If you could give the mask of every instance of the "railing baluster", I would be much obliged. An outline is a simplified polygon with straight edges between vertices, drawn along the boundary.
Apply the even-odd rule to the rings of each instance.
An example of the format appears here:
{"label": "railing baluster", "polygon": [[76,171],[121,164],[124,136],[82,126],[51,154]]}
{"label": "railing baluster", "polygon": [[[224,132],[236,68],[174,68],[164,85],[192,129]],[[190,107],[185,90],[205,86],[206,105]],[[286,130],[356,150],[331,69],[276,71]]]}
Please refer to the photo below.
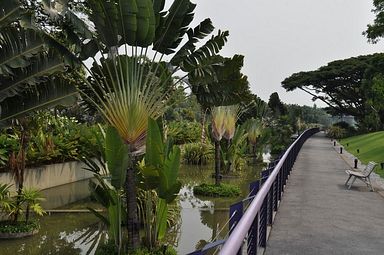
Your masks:
{"label": "railing baluster", "polygon": [[[248,230],[247,250],[247,254],[252,255],[256,255],[257,253],[258,239],[258,215],[254,220],[249,231]],[[250,184],[250,196],[252,196],[256,195],[260,188],[260,181],[257,181]]]}

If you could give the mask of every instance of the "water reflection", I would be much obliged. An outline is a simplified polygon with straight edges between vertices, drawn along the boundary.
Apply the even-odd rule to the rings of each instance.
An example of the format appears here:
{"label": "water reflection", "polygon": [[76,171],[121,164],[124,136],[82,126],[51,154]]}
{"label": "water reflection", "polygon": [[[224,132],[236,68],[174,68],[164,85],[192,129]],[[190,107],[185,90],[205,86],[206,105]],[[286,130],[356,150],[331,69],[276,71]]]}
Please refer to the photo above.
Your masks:
{"label": "water reflection", "polygon": [[249,183],[259,178],[260,172],[263,165],[250,166],[235,177],[224,179],[223,182],[238,185],[242,191],[242,195],[237,198],[227,198],[195,197],[193,193],[193,187],[204,182],[213,183],[214,181],[211,177],[214,169],[211,164],[206,166],[183,166],[180,175],[180,179],[183,184],[183,187],[180,192],[180,201],[182,222],[178,240],[177,250],[179,254],[186,254],[202,247],[207,243],[215,239],[220,239],[225,237],[228,231],[227,222],[229,218],[229,206],[247,196],[249,192]]}
{"label": "water reflection", "polygon": [[0,254],[5,255],[26,254],[30,255],[53,254],[94,254],[96,245],[99,240],[99,228],[98,219],[91,214],[87,213],[88,214],[56,214],[44,217],[41,221],[41,228],[38,234],[28,238],[12,240],[0,240]]}

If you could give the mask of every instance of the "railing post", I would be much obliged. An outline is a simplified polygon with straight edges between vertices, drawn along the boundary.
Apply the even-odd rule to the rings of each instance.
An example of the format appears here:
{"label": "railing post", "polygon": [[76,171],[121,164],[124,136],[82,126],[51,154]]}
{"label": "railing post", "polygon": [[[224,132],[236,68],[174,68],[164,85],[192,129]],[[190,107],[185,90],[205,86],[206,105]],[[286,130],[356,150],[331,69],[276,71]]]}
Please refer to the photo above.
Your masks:
{"label": "railing post", "polygon": [[[248,232],[247,249],[247,254],[250,255],[256,255],[257,253],[258,239],[258,215],[257,215],[254,220]],[[256,195],[260,188],[260,183],[261,182],[257,181],[250,184],[250,196],[252,196]]]}
{"label": "railing post", "polygon": [[[237,224],[240,220],[243,215],[243,201],[238,202],[230,206],[229,215],[229,235],[230,235]],[[240,248],[237,254],[240,255],[241,255],[241,248]]]}

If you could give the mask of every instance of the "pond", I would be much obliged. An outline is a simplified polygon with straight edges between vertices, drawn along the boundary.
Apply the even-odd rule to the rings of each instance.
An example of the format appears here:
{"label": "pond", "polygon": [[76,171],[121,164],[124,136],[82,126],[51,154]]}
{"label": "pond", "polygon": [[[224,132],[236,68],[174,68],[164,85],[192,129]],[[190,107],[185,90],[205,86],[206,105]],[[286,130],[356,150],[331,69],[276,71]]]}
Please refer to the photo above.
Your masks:
{"label": "pond", "polygon": [[[226,223],[229,217],[229,206],[245,197],[249,193],[248,186],[250,182],[258,179],[262,165],[250,166],[236,177],[226,178],[222,182],[235,184],[241,187],[242,195],[237,198],[222,198],[194,197],[192,190],[194,186],[203,182],[214,182],[211,176],[213,172],[213,166],[189,166],[183,165],[179,177],[183,184],[179,199],[181,219],[177,232],[174,236],[174,243],[179,254],[185,254],[203,246],[217,236],[222,237],[227,233],[228,227]],[[41,229],[37,235],[28,238],[16,240],[0,240],[0,254],[4,255],[25,254],[31,255],[46,254],[94,254],[99,238],[99,233],[101,226],[98,219],[92,213],[53,213],[40,219]],[[86,180],[49,189],[42,191],[47,200],[43,204],[44,209],[85,209],[88,205],[94,208],[98,206],[89,200],[88,180]]]}

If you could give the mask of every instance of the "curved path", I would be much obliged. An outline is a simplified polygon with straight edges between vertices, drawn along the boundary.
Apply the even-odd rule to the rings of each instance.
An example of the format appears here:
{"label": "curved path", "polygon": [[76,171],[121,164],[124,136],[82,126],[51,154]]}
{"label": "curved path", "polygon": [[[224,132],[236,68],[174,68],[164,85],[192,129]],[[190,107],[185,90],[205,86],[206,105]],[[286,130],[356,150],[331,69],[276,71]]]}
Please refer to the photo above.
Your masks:
{"label": "curved path", "polygon": [[334,149],[330,140],[324,137],[324,134],[319,133],[306,141],[299,154],[290,177],[272,228],[266,251],[266,255],[303,254],[375,254],[379,255],[384,254],[384,198],[375,192],[370,192],[363,182],[357,180],[351,190],[347,190],[344,185],[347,178],[345,171],[349,167],[346,163]]}

